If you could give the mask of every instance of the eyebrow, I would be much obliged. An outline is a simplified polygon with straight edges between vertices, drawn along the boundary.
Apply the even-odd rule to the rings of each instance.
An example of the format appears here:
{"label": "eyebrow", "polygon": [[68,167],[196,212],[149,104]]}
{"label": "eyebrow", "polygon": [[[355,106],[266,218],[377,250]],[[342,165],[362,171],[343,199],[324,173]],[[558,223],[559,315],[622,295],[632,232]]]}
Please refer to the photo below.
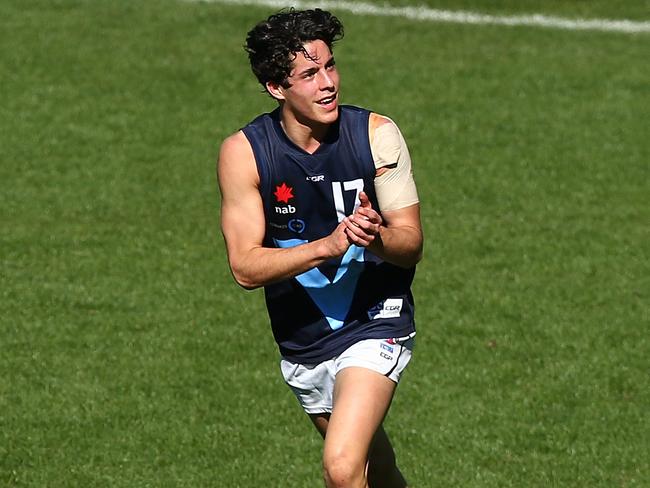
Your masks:
{"label": "eyebrow", "polygon": [[[321,68],[313,67],[314,66],[307,68],[296,75],[299,76],[303,76],[312,74],[318,71]],[[331,56],[328,61],[324,64],[324,67],[327,68],[332,66],[336,64],[335,60],[333,56]]]}
{"label": "eyebrow", "polygon": [[314,67],[311,67],[307,68],[298,74],[300,75],[299,76],[309,75],[315,73],[320,69],[318,68]]}

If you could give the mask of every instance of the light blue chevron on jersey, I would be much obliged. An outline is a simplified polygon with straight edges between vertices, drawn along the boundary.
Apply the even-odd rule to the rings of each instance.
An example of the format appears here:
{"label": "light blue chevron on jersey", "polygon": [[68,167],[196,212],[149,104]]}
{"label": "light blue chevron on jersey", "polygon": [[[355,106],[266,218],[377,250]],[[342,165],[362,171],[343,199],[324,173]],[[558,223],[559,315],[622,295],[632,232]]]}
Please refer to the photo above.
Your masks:
{"label": "light blue chevron on jersey", "polygon": [[[342,258],[341,262],[332,282],[316,267],[295,277],[324,315],[333,331],[341,328],[348,313],[353,300],[355,289],[363,268],[364,256],[364,248],[352,244]],[[273,239],[277,247],[288,248],[307,243],[309,241],[298,239],[281,240]]]}

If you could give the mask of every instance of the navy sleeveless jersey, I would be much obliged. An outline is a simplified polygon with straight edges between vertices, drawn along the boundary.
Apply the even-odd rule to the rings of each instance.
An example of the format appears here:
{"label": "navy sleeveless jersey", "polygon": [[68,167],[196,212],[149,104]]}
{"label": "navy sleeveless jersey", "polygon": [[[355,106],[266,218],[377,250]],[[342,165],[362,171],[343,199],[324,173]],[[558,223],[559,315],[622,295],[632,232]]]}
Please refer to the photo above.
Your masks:
{"label": "navy sleeveless jersey", "polygon": [[[368,125],[370,111],[350,106],[340,106],[338,122],[331,126],[325,139],[315,153],[309,154],[291,142],[280,125],[279,110],[259,116],[242,130],[252,146],[260,178],[260,188],[266,219],[266,231],[263,246],[285,248],[316,240],[330,234],[344,217],[353,213],[361,189],[366,192],[374,209],[380,212],[374,189],[375,168],[369,142]],[[300,363],[315,363],[332,358],[360,339],[404,337],[414,332],[414,305],[410,288],[415,268],[404,269],[383,261],[365,248],[352,245],[343,257],[330,260],[298,276],[265,287],[265,298],[274,336],[282,355],[292,361]]]}

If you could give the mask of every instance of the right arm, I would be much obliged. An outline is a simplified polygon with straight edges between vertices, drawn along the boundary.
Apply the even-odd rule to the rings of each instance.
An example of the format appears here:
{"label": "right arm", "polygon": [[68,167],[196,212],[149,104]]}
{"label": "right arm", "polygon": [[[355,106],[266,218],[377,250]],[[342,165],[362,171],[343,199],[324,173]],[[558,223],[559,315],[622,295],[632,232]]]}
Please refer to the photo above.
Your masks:
{"label": "right arm", "polygon": [[318,240],[290,248],[270,248],[262,246],[266,228],[262,198],[259,192],[259,177],[252,149],[245,135],[240,131],[229,137],[224,141],[221,147],[217,169],[221,198],[221,226],[227,249],[229,265],[234,278],[239,285],[247,289],[252,289],[295,276],[315,267],[327,260],[344,254],[350,244],[345,232],[345,225],[340,223],[330,235]]}

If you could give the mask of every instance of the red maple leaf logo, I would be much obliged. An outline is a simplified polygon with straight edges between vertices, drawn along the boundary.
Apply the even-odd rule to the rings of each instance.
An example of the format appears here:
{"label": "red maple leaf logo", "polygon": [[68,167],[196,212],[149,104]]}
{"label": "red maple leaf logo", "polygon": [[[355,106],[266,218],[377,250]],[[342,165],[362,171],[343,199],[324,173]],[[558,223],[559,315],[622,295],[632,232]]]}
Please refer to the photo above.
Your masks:
{"label": "red maple leaf logo", "polygon": [[290,187],[289,187],[283,182],[280,186],[276,186],[276,191],[273,193],[276,197],[278,202],[288,203],[289,199],[294,198],[292,191],[294,190]]}

